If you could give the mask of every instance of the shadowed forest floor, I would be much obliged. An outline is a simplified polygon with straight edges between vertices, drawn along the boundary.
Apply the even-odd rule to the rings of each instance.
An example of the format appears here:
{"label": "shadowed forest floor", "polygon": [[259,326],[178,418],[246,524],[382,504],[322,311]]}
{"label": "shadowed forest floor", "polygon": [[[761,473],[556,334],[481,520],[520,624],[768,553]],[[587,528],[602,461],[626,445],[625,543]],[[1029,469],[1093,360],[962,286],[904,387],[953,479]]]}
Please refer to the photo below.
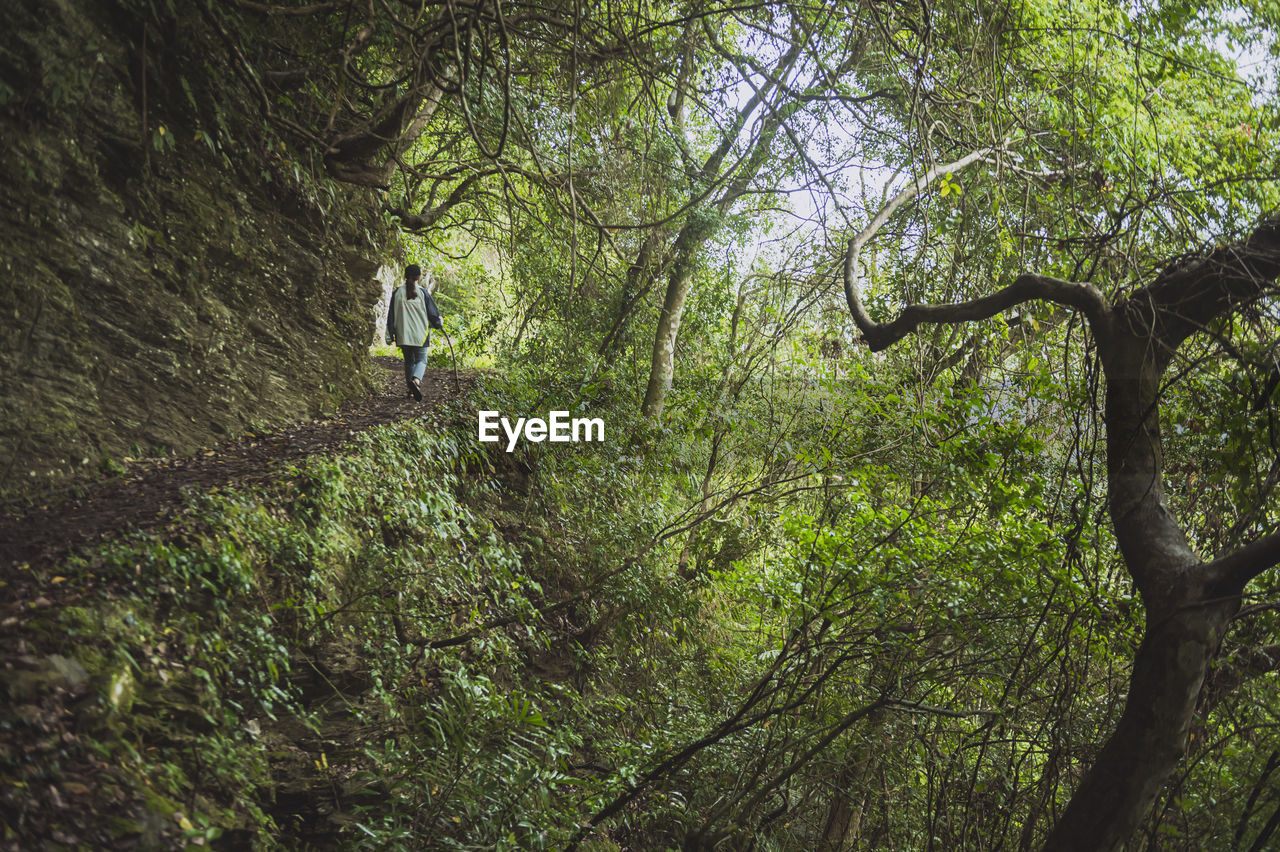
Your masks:
{"label": "shadowed forest floor", "polygon": [[[189,488],[209,489],[268,480],[281,465],[339,447],[363,430],[397,420],[429,416],[436,406],[458,394],[451,369],[428,370],[423,382],[423,399],[420,403],[405,397],[401,360],[388,356],[376,356],[378,386],[371,396],[345,404],[333,417],[287,426],[269,434],[245,436],[183,458],[146,459],[128,462],[119,476],[69,487],[34,502],[21,498],[0,503],[0,572],[6,575],[22,564],[33,566],[54,564],[75,548],[92,544],[118,533],[152,528],[179,504],[182,492]],[[459,385],[464,388],[474,381],[474,374],[459,374]],[[15,602],[11,587],[7,605]]]}
{"label": "shadowed forest floor", "polygon": [[[142,848],[179,842],[174,820],[123,836],[108,832],[109,815],[147,813],[147,808],[115,785],[115,767],[87,749],[76,710],[91,701],[90,676],[76,660],[47,652],[64,640],[32,625],[56,623],[55,615],[78,606],[122,599],[130,594],[124,587],[93,572],[79,572],[71,579],[58,575],[58,567],[78,550],[139,530],[156,530],[178,518],[187,504],[183,494],[268,482],[309,457],[330,455],[367,429],[415,417],[431,423],[438,408],[465,391],[477,379],[474,371],[454,378],[452,369],[427,370],[421,403],[405,396],[401,360],[377,356],[376,389],[369,397],[350,402],[329,418],[291,425],[269,434],[246,436],[183,458],[130,461],[118,476],[65,488],[36,498],[0,503],[0,651],[7,661],[0,669],[0,681],[12,702],[14,716],[0,715],[0,775],[21,776],[23,766],[46,766],[48,783],[21,782],[0,799],[0,813],[8,826],[21,825],[20,841],[0,835],[0,849],[26,849],[38,837],[58,848]],[[283,781],[273,796],[278,819],[321,823],[320,844],[334,828],[313,812],[314,795],[302,778],[314,752],[332,751],[336,740],[361,741],[339,711],[357,700],[366,687],[357,657],[348,649],[337,649],[323,677],[306,665],[298,679],[302,696],[324,726],[324,736],[295,724],[264,732],[285,758],[273,758],[273,769]],[[223,840],[233,849],[248,838],[232,831]],[[170,648],[166,655],[178,666],[182,649]],[[338,710],[326,713],[330,700]]]}

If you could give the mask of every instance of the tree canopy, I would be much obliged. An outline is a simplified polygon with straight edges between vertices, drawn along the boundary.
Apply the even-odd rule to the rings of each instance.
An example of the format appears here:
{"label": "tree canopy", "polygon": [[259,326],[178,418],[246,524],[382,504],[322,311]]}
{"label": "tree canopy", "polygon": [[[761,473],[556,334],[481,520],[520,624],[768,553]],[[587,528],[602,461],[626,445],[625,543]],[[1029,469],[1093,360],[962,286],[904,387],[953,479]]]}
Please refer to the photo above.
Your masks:
{"label": "tree canopy", "polygon": [[[562,567],[583,585],[546,609],[524,600],[519,618],[583,617],[560,638],[633,687],[630,695],[564,697],[564,707],[613,702],[619,727],[595,704],[572,743],[531,732],[530,783],[574,801],[560,843],[683,844],[684,848],[1264,849],[1280,826],[1279,652],[1280,540],[1280,291],[1280,10],[1273,2],[805,2],[801,0],[327,0],[318,3],[226,0],[196,5],[223,50],[213,61],[255,97],[260,147],[296,164],[299,185],[346,184],[375,189],[383,221],[434,277],[466,351],[518,374],[528,411],[554,406],[634,418],[627,444],[561,459],[543,497],[587,528]],[[188,121],[212,151],[244,143],[193,95]],[[458,704],[489,701],[489,693],[457,680]],[[656,566],[643,583],[625,579],[638,564]],[[440,738],[467,736],[436,718]],[[137,3],[159,22],[162,3]]]}
{"label": "tree canopy", "polygon": [[[857,561],[885,565],[875,583],[898,582],[894,606],[935,606],[947,585],[996,582],[971,569],[949,577],[920,553],[980,547],[1031,549],[996,561],[1028,584],[1021,613],[999,629],[956,597],[945,611],[1008,637],[1048,623],[1058,589],[1075,587],[1099,618],[1133,594],[1135,658],[1118,648],[1103,652],[1134,666],[1126,698],[1094,723],[1105,746],[1004,743],[1040,769],[1039,797],[1019,814],[1024,847],[1048,824],[1047,848],[1118,849],[1148,816],[1184,758],[1212,687],[1227,677],[1220,646],[1265,631],[1266,574],[1278,558],[1273,394],[1277,386],[1275,283],[1280,261],[1276,78],[1248,78],[1240,62],[1273,54],[1275,10],[1265,4],[1160,3],[1131,7],[1049,0],[973,4],[752,2],[331,3],[277,6],[239,0],[206,11],[225,32],[238,69],[260,91],[263,115],[289,144],[316,152],[333,178],[382,188],[386,214],[428,246],[491,246],[507,305],[492,343],[510,358],[535,359],[582,394],[641,385],[644,417],[693,424],[711,448],[690,483],[697,505],[669,534],[682,539],[681,566],[729,547],[708,532],[751,504],[749,484],[781,496],[778,539],[756,552],[786,599],[771,664],[743,681],[746,698],[707,738],[751,729],[784,712],[806,718],[775,774],[716,806],[739,820],[777,800],[852,728],[888,713],[938,703],[934,717],[1005,728],[1008,693],[1038,648],[1033,629],[998,699],[964,699],[955,692],[974,645],[944,651],[957,633],[914,614],[856,615]],[[925,443],[895,463],[910,492],[867,505],[835,484],[861,453],[882,454],[903,439]],[[955,531],[970,470],[952,471],[962,453],[997,472],[1018,519],[989,514],[982,536]],[[821,685],[851,676],[847,634],[869,630],[886,649],[868,659],[857,700]],[[590,822],[606,819],[688,759],[686,748],[649,768]],[[826,389],[805,392],[803,421],[789,422],[776,410],[779,375]],[[1051,691],[1063,705],[1048,742],[1098,695],[1065,695],[1067,668]],[[866,771],[868,742],[833,760],[837,791]],[[968,796],[1012,794],[1020,784],[1008,775],[970,784]],[[1060,665],[1079,668],[1096,651],[1065,633]],[[824,837],[850,837],[852,817],[835,797]],[[921,694],[884,665],[896,653],[923,656],[909,668]],[[923,672],[954,654],[944,686],[923,688]],[[1035,457],[1031,481],[1007,469],[1019,451]],[[965,451],[944,435],[989,433]],[[241,47],[236,33],[278,32]],[[1227,655],[1263,653],[1252,639]],[[812,425],[814,404],[837,420]],[[1261,596],[1239,618],[1246,588]],[[1041,523],[1034,536],[1003,527]]]}

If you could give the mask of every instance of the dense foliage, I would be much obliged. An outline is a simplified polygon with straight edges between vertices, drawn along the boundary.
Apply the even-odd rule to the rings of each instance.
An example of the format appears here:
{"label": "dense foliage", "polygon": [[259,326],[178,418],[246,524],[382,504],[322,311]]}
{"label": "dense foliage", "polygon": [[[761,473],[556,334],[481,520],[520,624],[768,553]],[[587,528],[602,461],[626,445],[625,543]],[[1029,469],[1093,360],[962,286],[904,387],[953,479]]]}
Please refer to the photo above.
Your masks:
{"label": "dense foliage", "polygon": [[[375,431],[338,458],[314,460],[263,490],[201,496],[178,529],[96,551],[59,571],[103,578],[126,596],[53,615],[43,629],[68,633],[48,676],[92,684],[86,752],[113,768],[107,791],[169,821],[123,820],[117,835],[369,848],[1070,849],[1082,791],[1118,727],[1145,711],[1131,677],[1153,631],[1173,619],[1136,566],[1131,532],[1117,515],[1121,437],[1111,305],[1136,329],[1150,310],[1153,341],[1175,320],[1196,326],[1171,347],[1142,422],[1155,447],[1152,481],[1188,550],[1208,564],[1256,541],[1272,549],[1280,519],[1275,271],[1217,312],[1179,314],[1168,289],[1187,268],[1274,269],[1280,162],[1274,3],[937,3],[473,2],[199,3],[202,23],[218,34],[224,72],[260,98],[261,134],[309,204],[326,210],[334,180],[376,189],[405,256],[425,266],[467,360],[498,368],[465,403],[429,421]],[[1262,849],[1275,842],[1280,813],[1275,570],[1271,550],[1237,586],[1193,605],[1227,607],[1181,721],[1167,724],[1172,769],[1131,770],[1145,797],[1114,820],[1124,849]],[[556,407],[605,419],[605,443],[504,449],[475,442],[475,406],[528,417]],[[903,305],[973,303],[1026,274],[1070,294],[924,324],[880,344]],[[189,94],[197,141],[226,154],[214,111]],[[175,9],[146,1],[138,14],[163,23]]]}

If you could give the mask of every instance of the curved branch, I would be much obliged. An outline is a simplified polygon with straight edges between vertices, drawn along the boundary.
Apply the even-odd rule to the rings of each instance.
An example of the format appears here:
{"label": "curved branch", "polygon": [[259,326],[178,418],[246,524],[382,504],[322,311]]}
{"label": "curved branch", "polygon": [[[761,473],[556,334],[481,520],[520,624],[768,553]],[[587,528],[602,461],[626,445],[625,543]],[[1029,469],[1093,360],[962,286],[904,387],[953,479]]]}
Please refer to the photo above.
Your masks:
{"label": "curved branch", "polygon": [[859,233],[850,238],[846,253],[844,269],[844,286],[849,309],[860,329],[864,330],[864,324],[873,325],[861,305],[857,266],[859,253],[895,212],[936,179],[960,170],[976,161],[983,160],[997,149],[985,148],[974,151],[951,163],[934,167],[915,180],[886,203],[881,209]]}
{"label": "curved branch", "polygon": [[849,239],[844,266],[844,291],[852,318],[873,351],[878,351],[892,345],[922,324],[957,323],[985,319],[1016,304],[1035,300],[1048,301],[1082,310],[1096,333],[1101,331],[1100,323],[1110,308],[1102,294],[1093,285],[1026,273],[1011,285],[989,296],[968,302],[944,305],[910,305],[893,321],[883,324],[872,321],[861,301],[857,259],[861,250],[896,212],[939,177],[957,172],[976,162],[991,162],[991,155],[1006,152],[1009,143],[1007,139],[999,145],[973,151],[950,163],[935,166],[913,181],[885,204],[862,230]]}
{"label": "curved branch", "polygon": [[442,203],[418,214],[412,214],[398,206],[387,205],[384,210],[400,219],[401,227],[411,231],[419,231],[428,229],[435,225],[444,214],[467,199],[467,195],[472,186],[480,180],[499,173],[499,169],[487,169],[473,173],[460,182]]}
{"label": "curved branch", "polygon": [[935,305],[913,305],[906,308],[892,322],[878,323],[872,321],[862,305],[856,289],[846,287],[853,318],[872,351],[880,351],[894,344],[923,324],[952,324],[987,319],[1015,305],[1030,301],[1047,301],[1077,309],[1084,313],[1097,334],[1109,310],[1105,297],[1090,283],[1068,281],[1047,276],[1025,273],[1017,278],[1014,283],[990,295],[966,302]]}
{"label": "curved branch", "polygon": [[1211,594],[1238,594],[1248,582],[1266,570],[1280,564],[1280,530],[1276,531],[1207,564],[1204,568],[1207,581],[1206,585]]}

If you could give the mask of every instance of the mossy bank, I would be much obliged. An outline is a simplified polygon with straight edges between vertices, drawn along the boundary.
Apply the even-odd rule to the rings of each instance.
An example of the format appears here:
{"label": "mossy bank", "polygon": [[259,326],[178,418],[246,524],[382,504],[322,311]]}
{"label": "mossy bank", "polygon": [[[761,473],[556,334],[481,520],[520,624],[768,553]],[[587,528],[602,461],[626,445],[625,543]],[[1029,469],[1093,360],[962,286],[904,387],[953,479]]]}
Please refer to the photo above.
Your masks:
{"label": "mossy bank", "polygon": [[[342,452],[278,470],[270,484],[193,495],[166,528],[97,547],[59,565],[27,568],[32,594],[0,627],[0,682],[12,705],[0,718],[3,842],[52,848],[562,848],[580,823],[628,783],[650,752],[631,741],[652,724],[634,686],[660,655],[621,652],[612,644],[655,635],[659,625],[684,621],[696,604],[647,558],[621,556],[655,533],[638,485],[648,474],[628,470],[629,437],[590,448],[540,445],[511,454],[474,440],[475,410],[462,402],[357,436]],[[564,511],[574,494],[589,494],[582,517]]]}
{"label": "mossy bank", "polygon": [[0,276],[0,494],[24,493],[110,463],[108,459],[159,452],[185,452],[248,428],[298,420],[368,388],[366,349],[379,288],[372,277],[387,245],[372,191],[350,189],[325,178],[262,118],[261,104],[229,66],[212,13],[141,0],[13,0],[0,10],[0,136]]}

